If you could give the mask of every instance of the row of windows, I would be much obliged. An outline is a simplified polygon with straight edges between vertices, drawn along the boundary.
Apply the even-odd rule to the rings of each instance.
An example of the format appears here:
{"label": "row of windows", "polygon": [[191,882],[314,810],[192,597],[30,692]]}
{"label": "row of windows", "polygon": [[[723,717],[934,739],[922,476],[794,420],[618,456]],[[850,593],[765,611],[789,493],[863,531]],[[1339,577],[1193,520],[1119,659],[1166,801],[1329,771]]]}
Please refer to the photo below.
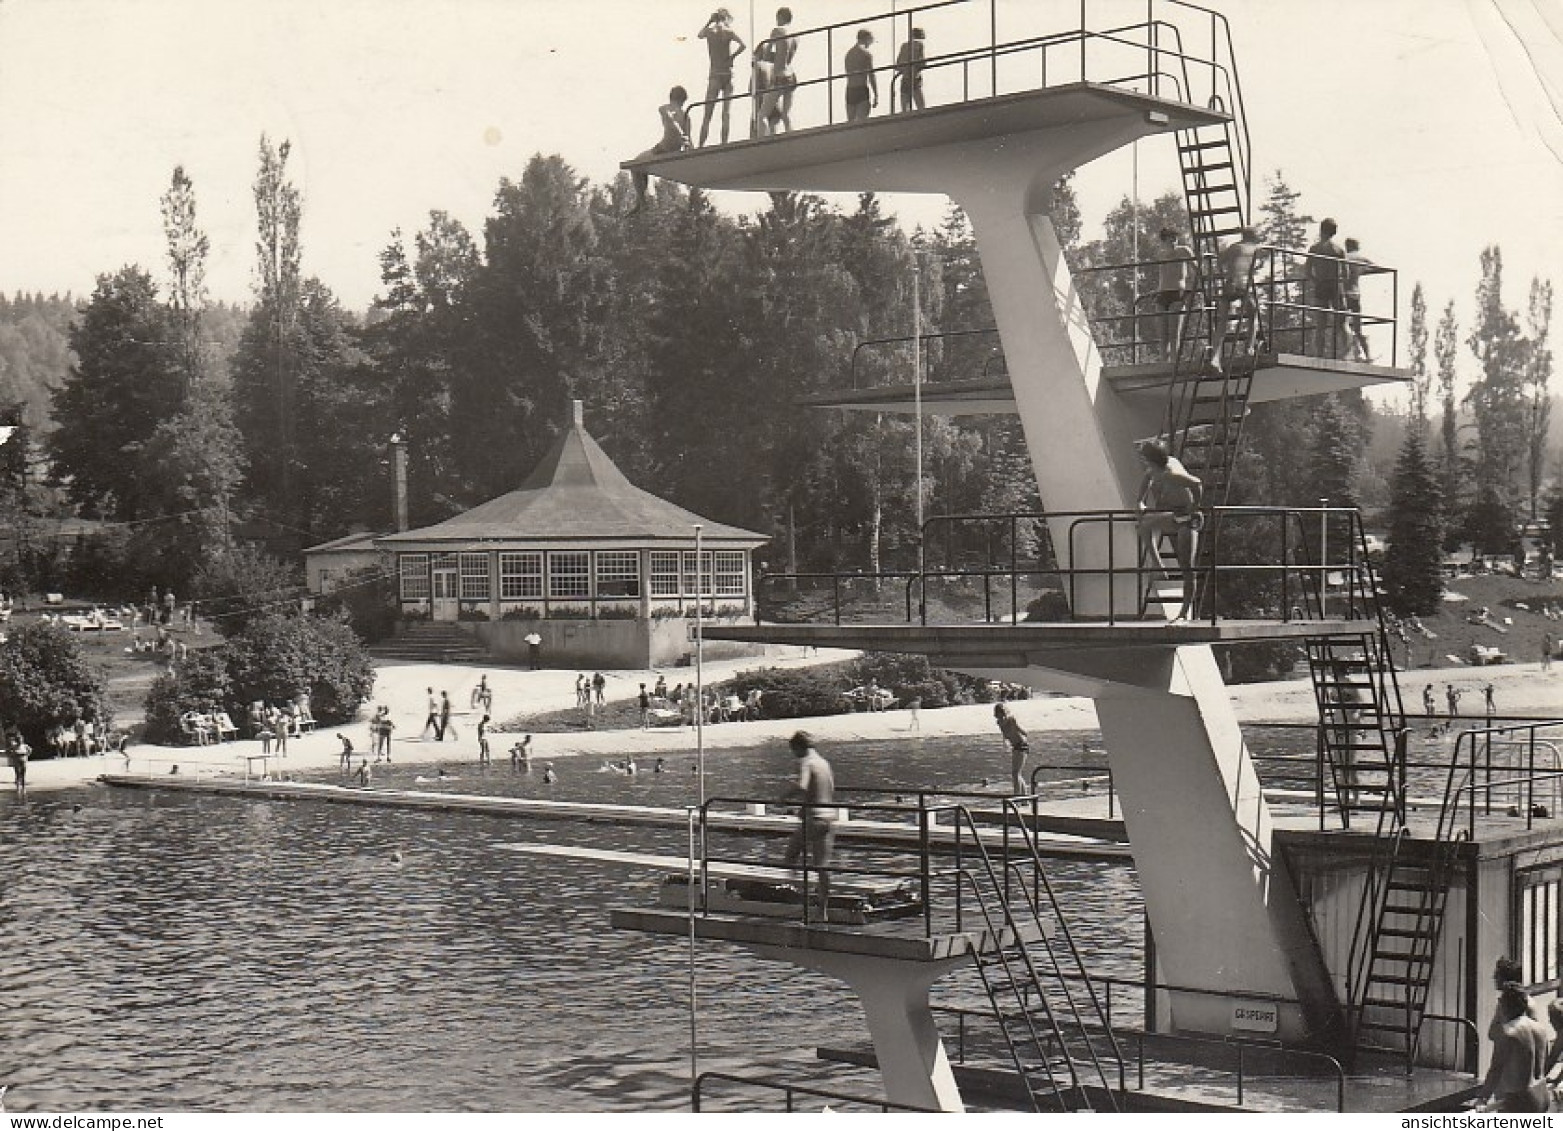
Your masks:
{"label": "row of windows", "polygon": [[[506,601],[542,599],[546,588],[549,599],[590,599],[639,598],[641,594],[640,555],[635,551],[569,551],[515,552],[499,552],[499,598]],[[698,568],[694,551],[658,551],[650,552],[650,596],[662,598],[695,597],[698,588],[700,597],[742,597],[745,592],[745,554],[741,551],[702,551]],[[489,554],[482,552],[432,554],[412,553],[399,555],[400,590],[403,601],[429,599],[433,573],[455,572],[456,585],[440,584],[442,598],[453,589],[462,601],[485,602],[491,599]],[[595,593],[592,585],[595,558]]]}

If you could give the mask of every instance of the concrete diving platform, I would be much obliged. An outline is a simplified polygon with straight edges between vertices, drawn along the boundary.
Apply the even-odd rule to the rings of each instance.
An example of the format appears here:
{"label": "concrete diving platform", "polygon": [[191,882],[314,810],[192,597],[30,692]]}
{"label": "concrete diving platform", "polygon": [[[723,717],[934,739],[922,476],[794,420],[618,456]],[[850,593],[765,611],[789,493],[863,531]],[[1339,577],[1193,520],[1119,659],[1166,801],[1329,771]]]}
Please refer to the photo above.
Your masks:
{"label": "concrete diving platform", "polygon": [[1081,82],[934,107],[915,113],[874,117],[864,121],[807,127],[773,136],[669,154],[645,155],[622,163],[623,168],[706,189],[825,192],[945,192],[950,167],[979,167],[997,162],[1031,166],[1042,151],[1061,168],[1076,168],[1140,138],[1229,121],[1229,115],[1109,85]]}
{"label": "concrete diving platform", "polygon": [[1196,645],[1223,644],[1335,636],[1361,636],[1378,632],[1377,622],[1363,619],[1330,619],[1282,621],[1226,619],[1210,621],[1030,622],[1015,624],[806,624],[712,625],[703,629],[706,639],[815,646],[860,650],[921,653],[944,662],[955,661],[986,666],[1027,666],[1031,657],[1046,654],[1050,664],[1058,662],[1055,654],[1088,651],[1127,655]]}
{"label": "concrete diving platform", "polygon": [[[506,818],[686,828],[690,817],[684,808],[584,802],[337,785],[326,783],[183,778],[174,775],[144,776],[107,774],[98,779],[105,785],[120,788],[157,790],[275,801],[309,801],[372,807],[489,814]],[[850,817],[837,826],[837,844],[912,849],[919,847],[919,829],[911,822]],[[1044,857],[1129,862],[1129,845],[1080,836],[1057,834],[1037,838],[1038,853]],[[706,819],[710,831],[749,835],[790,836],[799,823],[794,815],[710,810]],[[952,825],[933,825],[927,831],[930,848],[953,849],[958,836]],[[987,848],[1001,848],[1004,842],[1001,828],[977,833]],[[973,833],[967,828],[959,838],[969,848]]]}

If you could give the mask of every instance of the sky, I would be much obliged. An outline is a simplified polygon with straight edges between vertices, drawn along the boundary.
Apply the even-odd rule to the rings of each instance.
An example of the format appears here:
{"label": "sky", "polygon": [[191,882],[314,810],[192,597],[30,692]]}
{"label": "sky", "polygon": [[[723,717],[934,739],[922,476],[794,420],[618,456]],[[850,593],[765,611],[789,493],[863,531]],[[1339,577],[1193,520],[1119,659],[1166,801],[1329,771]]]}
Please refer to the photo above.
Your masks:
{"label": "sky", "polygon": [[[364,308],[379,290],[378,255],[398,227],[412,234],[439,208],[480,232],[501,178],[518,176],[533,153],[559,154],[582,174],[600,182],[658,137],[656,108],[675,81],[700,94],[706,55],[696,35],[711,5],[676,0],[0,0],[0,289],[89,294],[97,276],[135,262],[163,277],[164,250],[158,200],[181,163],[195,182],[199,221],[213,241],[207,276],[214,299],[249,301],[254,259],[253,183],[261,134],[293,143],[290,171],[304,198],[303,263],[352,308]],[[1484,245],[1504,248],[1507,303],[1521,307],[1532,275],[1563,274],[1562,0],[1213,0],[1231,21],[1254,143],[1257,196],[1265,174],[1280,168],[1313,216],[1333,215],[1374,260],[1400,268],[1403,303],[1420,280],[1436,313],[1451,298],[1465,323]],[[1077,182],[1089,235],[1107,209],[1126,194],[1148,199],[1176,186],[1171,139],[1153,139],[1082,169]],[[989,0],[925,14],[931,55],[983,32]],[[886,12],[891,0],[795,0],[796,28]],[[1075,5],[1031,0],[996,0],[1001,40],[1014,38]],[[770,26],[771,3],[728,0],[739,34],[753,44]],[[906,197],[887,202],[907,225],[938,223],[943,199]],[[1094,23],[1144,11],[1144,1],[1089,0]],[[764,196],[719,193],[718,206],[737,212],[761,206]]]}

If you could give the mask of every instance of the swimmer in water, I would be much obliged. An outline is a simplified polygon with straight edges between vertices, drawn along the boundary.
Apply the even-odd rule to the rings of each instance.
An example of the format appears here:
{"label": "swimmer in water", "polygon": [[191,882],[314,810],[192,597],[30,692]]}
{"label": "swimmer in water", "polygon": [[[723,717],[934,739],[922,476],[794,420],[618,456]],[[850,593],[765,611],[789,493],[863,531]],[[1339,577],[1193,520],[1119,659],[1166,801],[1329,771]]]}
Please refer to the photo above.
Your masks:
{"label": "swimmer in water", "polygon": [[557,780],[557,776],[554,770],[552,763],[548,763],[545,767],[545,771],[543,777],[544,784],[554,784]]}
{"label": "swimmer in water", "polygon": [[368,759],[364,758],[361,762],[357,775],[360,785],[364,787],[368,787],[372,785],[373,774]]}
{"label": "swimmer in water", "polygon": [[632,758],[627,758],[623,765],[623,772],[628,775],[635,775],[638,771],[637,765]]}
{"label": "swimmer in water", "polygon": [[665,759],[660,757],[656,759],[653,772],[659,774],[665,772]]}

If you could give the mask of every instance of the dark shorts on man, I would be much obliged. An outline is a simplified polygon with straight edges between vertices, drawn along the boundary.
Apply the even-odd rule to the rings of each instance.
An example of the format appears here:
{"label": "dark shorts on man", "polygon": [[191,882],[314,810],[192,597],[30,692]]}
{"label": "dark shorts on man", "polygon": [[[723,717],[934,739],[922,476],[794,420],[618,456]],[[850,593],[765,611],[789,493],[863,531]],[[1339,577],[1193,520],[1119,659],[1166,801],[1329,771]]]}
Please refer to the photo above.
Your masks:
{"label": "dark shorts on man", "polygon": [[848,105],[870,101],[870,90],[865,86],[863,87],[847,87],[845,94],[845,100]]}
{"label": "dark shorts on man", "polygon": [[720,97],[730,96],[734,93],[732,72],[725,73],[714,73],[709,76],[705,96],[707,101]]}
{"label": "dark shorts on man", "polygon": [[1339,283],[1331,281],[1321,281],[1314,284],[1315,306],[1334,309],[1341,307]]}
{"label": "dark shorts on man", "polygon": [[1175,306],[1187,305],[1192,293],[1177,289],[1163,290],[1155,292],[1154,303],[1158,310],[1165,311],[1169,310]]}

